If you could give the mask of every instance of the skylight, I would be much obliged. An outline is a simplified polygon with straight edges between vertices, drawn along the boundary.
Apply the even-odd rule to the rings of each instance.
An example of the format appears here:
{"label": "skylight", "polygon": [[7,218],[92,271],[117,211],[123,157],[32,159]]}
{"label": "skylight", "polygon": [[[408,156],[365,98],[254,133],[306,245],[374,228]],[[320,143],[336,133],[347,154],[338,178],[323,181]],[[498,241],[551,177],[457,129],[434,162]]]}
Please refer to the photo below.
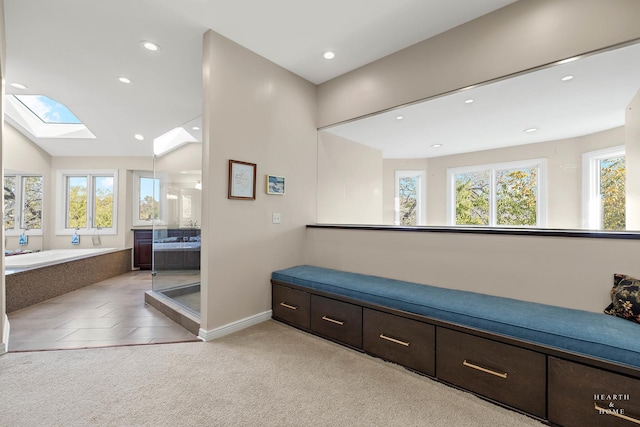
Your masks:
{"label": "skylight", "polygon": [[94,139],[95,135],[72,113],[64,106],[58,102],[42,95],[5,95],[5,116],[10,124],[24,130],[37,138],[89,139]]}
{"label": "skylight", "polygon": [[12,95],[17,99],[27,108],[41,120],[47,124],[82,124],[82,122],[64,105],[44,95]]}

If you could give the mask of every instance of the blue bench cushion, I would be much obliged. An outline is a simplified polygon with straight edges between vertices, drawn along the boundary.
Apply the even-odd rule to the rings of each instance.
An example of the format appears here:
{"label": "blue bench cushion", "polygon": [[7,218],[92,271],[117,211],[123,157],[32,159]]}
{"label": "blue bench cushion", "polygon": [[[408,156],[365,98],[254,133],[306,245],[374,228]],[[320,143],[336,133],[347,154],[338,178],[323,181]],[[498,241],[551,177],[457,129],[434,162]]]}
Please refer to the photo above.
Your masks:
{"label": "blue bench cushion", "polygon": [[523,301],[472,292],[448,289],[432,286],[305,265],[272,272],[272,279],[283,282],[298,285],[444,321],[503,335],[640,369],[640,325],[624,319],[604,314]]}

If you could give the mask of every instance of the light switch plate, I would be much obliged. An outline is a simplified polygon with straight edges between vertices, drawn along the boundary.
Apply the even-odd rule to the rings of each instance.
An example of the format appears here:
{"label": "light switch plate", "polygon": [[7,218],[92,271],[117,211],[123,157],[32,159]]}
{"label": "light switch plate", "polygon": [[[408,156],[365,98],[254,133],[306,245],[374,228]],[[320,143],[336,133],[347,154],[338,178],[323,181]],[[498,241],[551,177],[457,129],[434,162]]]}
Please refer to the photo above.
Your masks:
{"label": "light switch plate", "polygon": [[281,222],[281,214],[279,213],[273,213],[272,216],[272,223],[275,224],[280,224]]}

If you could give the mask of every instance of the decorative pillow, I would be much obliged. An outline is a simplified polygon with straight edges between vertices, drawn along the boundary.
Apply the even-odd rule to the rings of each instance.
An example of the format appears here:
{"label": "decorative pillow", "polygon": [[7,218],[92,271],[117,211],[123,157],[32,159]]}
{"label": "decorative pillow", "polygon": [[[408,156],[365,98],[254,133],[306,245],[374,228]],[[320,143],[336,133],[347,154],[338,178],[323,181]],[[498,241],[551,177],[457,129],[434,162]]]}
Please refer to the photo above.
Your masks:
{"label": "decorative pillow", "polygon": [[627,319],[635,322],[640,323],[640,280],[626,275],[618,274],[614,274],[614,285],[610,292],[612,303],[603,311],[607,314]]}

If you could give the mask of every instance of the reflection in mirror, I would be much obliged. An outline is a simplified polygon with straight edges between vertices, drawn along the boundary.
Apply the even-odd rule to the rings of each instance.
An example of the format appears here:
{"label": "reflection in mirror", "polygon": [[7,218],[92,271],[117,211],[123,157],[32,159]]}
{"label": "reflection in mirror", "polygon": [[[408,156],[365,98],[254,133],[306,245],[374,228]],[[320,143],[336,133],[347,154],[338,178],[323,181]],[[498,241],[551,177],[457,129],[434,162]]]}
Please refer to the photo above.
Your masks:
{"label": "reflection in mirror", "polygon": [[575,229],[640,230],[640,175],[640,145],[640,44],[632,44],[565,61],[527,73],[472,87],[318,131],[318,223],[345,224],[425,225],[445,226],[466,225]]}
{"label": "reflection in mirror", "polygon": [[4,219],[5,241],[5,255],[42,250],[43,246],[43,204],[44,182],[43,176],[35,173],[10,170],[4,170]]}

